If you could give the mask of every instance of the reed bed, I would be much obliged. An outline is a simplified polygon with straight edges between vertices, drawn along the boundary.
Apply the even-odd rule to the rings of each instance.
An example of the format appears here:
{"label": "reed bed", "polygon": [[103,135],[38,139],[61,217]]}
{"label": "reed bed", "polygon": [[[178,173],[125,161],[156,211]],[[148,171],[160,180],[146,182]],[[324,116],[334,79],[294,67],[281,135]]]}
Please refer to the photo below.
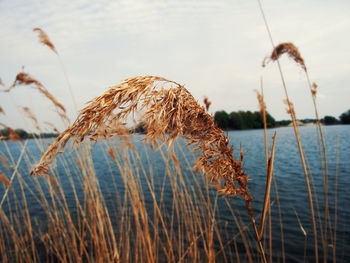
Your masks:
{"label": "reed bed", "polygon": [[[206,97],[203,108],[182,84],[157,76],[141,76],[130,78],[117,85],[110,87],[100,96],[90,101],[71,125],[63,105],[37,80],[28,73],[20,72],[11,86],[1,91],[9,92],[17,86],[23,85],[36,89],[55,105],[56,111],[67,128],[53,141],[38,138],[34,139],[36,147],[28,149],[28,141],[21,141],[15,131],[4,124],[0,125],[9,130],[9,139],[16,142],[2,141],[0,156],[2,167],[0,174],[0,191],[3,195],[0,206],[0,262],[261,262],[286,261],[282,216],[276,176],[273,171],[277,133],[273,137],[271,150],[267,137],[266,112],[262,83],[257,96],[265,126],[264,130],[265,152],[266,173],[265,194],[261,209],[252,209],[253,195],[248,189],[248,176],[244,168],[244,152],[242,147],[235,157],[228,135],[218,128],[208,111],[211,103]],[[323,262],[330,260],[328,246],[332,245],[332,260],[336,263],[337,227],[337,194],[335,198],[335,215],[332,223],[328,203],[328,171],[325,141],[316,105],[317,85],[311,84],[304,59],[293,43],[282,43],[275,46],[266,22],[273,49],[271,54],[263,63],[264,67],[270,62],[277,62],[285,91],[287,110],[292,120],[305,179],[306,191],[309,201],[314,243],[314,260],[319,263],[319,234],[321,238]],[[285,53],[304,69],[309,85],[317,119],[320,156],[324,191],[324,211],[321,211],[311,171],[301,142],[293,104],[290,100],[278,58]],[[277,254],[272,244],[272,207],[277,204],[282,248]],[[130,134],[130,118],[134,116],[138,116],[133,123],[141,123],[145,130],[145,135]],[[40,28],[35,28],[41,42],[59,56],[57,49]],[[20,108],[40,132],[42,126],[28,107]],[[307,234],[298,215],[295,211],[297,221],[305,236],[305,261],[309,261],[306,256]],[[235,225],[229,225],[222,214],[223,210],[229,211]],[[234,202],[244,202],[246,210],[242,211],[236,209]],[[248,213],[250,222],[242,220],[242,213]],[[44,122],[55,131],[59,131],[53,123]],[[38,208],[35,214],[29,205],[35,203]],[[271,186],[273,182],[275,199],[271,199]],[[154,162],[162,167],[161,172],[155,170]],[[92,151],[98,151],[98,160],[94,159]],[[101,164],[104,168],[104,175],[99,174]],[[68,78],[67,84],[75,102]]]}

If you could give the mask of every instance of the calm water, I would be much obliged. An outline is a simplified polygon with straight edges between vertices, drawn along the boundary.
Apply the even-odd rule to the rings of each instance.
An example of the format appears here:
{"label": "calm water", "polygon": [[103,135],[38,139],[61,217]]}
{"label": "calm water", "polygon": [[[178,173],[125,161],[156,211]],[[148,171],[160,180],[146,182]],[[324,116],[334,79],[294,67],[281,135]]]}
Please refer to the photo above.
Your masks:
{"label": "calm water", "polygon": [[[307,261],[312,261],[314,256],[313,243],[313,233],[306,186],[294,133],[292,128],[280,128],[268,130],[268,136],[271,145],[271,138],[274,132],[277,131],[276,147],[274,168],[281,205],[286,256],[287,262],[299,262],[305,260],[304,249]],[[336,155],[337,135],[340,142],[339,148],[338,181],[337,262],[350,262],[350,197],[348,193],[350,186],[350,125],[328,126],[324,128],[326,142],[329,174],[329,202],[332,227],[334,220],[334,197],[336,166]],[[245,153],[245,170],[250,177],[249,186],[250,192],[254,197],[253,207],[256,215],[261,211],[262,201],[264,196],[266,175],[264,148],[264,137],[263,130],[252,130],[248,131],[233,131],[227,132],[235,149],[235,154],[239,153],[240,142]],[[105,142],[92,143],[92,155],[95,169],[101,189],[108,206],[113,206],[115,198],[115,186],[122,195],[124,187],[117,168],[111,164],[106,164],[105,147]],[[316,131],[316,127],[300,127],[300,134],[317,190],[320,211],[324,210],[324,193]],[[134,135],[133,139],[146,171],[149,171],[151,165],[153,175],[155,179],[155,192],[160,191],[164,174],[165,166],[158,151],[152,152],[150,148],[139,141],[143,135]],[[73,163],[68,165],[71,167],[68,177],[62,159],[70,159],[72,151],[68,146],[62,158],[58,159],[56,165],[67,199],[73,200],[74,196],[68,180],[71,174],[73,179],[77,166]],[[281,257],[281,233],[275,191],[272,185],[272,208],[273,246],[275,262]],[[28,140],[26,147],[28,154],[24,156],[19,164],[19,170],[23,177],[26,178],[31,167],[31,163],[36,163],[40,157],[40,151],[33,140]],[[226,207],[224,197],[218,196],[218,202],[219,212],[216,219],[219,225],[225,226],[226,231],[235,233],[234,223],[231,214]],[[246,214],[244,201],[238,198],[229,198],[229,202],[241,216],[244,224],[249,224],[249,220]],[[29,203],[30,211],[32,217],[40,220],[44,213],[33,197],[29,193],[27,199]],[[8,146],[16,163],[22,147],[18,142],[8,142]],[[165,204],[171,205],[171,186],[165,189]],[[184,174],[191,169],[185,164],[182,155],[178,154]],[[299,216],[301,224],[307,233],[306,242],[295,213]],[[4,143],[0,143],[1,155],[8,156]],[[13,166],[8,173],[4,166],[0,164],[1,169],[9,178],[13,171]],[[20,192],[18,182],[15,177],[13,185],[15,192]],[[145,186],[144,196],[151,202],[150,194]],[[190,162],[192,157],[188,149],[184,149],[187,158]],[[8,207],[8,203],[4,202],[3,208],[6,213]],[[4,193],[4,188],[0,186],[0,199]],[[210,192],[214,198],[217,194],[213,188]],[[30,189],[32,182],[30,178],[26,180]],[[178,145],[184,145],[183,141],[179,140]],[[78,183],[77,192],[82,192]],[[328,248],[329,254],[331,259],[331,248]],[[147,155],[150,159],[150,163],[147,162]],[[321,242],[319,246],[321,251]],[[145,185],[144,181],[140,182]]]}

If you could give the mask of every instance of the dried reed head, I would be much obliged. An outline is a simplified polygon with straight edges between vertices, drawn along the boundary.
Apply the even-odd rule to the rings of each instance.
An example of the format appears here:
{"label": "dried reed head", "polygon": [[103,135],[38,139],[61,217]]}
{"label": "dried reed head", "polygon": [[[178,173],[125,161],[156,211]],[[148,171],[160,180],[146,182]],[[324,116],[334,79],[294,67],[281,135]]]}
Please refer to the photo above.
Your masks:
{"label": "dried reed head", "polygon": [[286,99],[283,101],[287,106],[288,106],[286,110],[286,112],[292,116],[292,118],[295,116],[294,105],[290,100]]}
{"label": "dried reed head", "polygon": [[207,112],[208,111],[211,104],[211,103],[206,96],[203,101],[206,107]]}
{"label": "dried reed head", "polygon": [[8,130],[9,132],[9,134],[6,139],[10,141],[20,141],[22,140],[18,134],[17,134],[15,130],[14,130],[10,127],[2,123],[0,123],[0,127],[1,126]]}
{"label": "dried reed head", "polygon": [[291,58],[298,64],[302,67],[305,72],[307,72],[307,69],[305,65],[304,60],[296,46],[293,43],[289,42],[284,42],[286,43],[281,43],[275,47],[270,56],[265,58],[263,61],[263,68],[270,60],[275,61],[279,59],[279,57],[285,53]]}
{"label": "dried reed head", "polygon": [[8,164],[6,160],[3,156],[0,155],[0,160],[4,168],[9,172],[10,171],[9,168]]}
{"label": "dried reed head", "polygon": [[262,113],[266,112],[266,105],[263,99],[263,97],[261,93],[257,90],[255,90],[256,94],[257,94],[257,98],[259,103],[260,108],[260,112]]}
{"label": "dried reed head", "polygon": [[56,100],[54,96],[50,93],[47,90],[42,83],[37,80],[28,74],[24,72],[19,72],[21,73],[18,73],[14,82],[8,89],[3,90],[4,92],[8,92],[18,85],[29,85],[33,84],[35,86],[30,86],[36,89],[45,96],[58,108],[65,113],[66,111],[64,106]]}
{"label": "dried reed head", "polygon": [[317,94],[317,90],[318,86],[315,82],[313,82],[311,90],[312,96],[315,98]]}
{"label": "dried reed head", "polygon": [[30,109],[31,108],[26,107],[22,107],[22,109],[29,119],[30,119],[34,122],[35,126],[35,128],[39,131],[41,131],[38,120],[37,119],[33,113]]}
{"label": "dried reed head", "polygon": [[[43,173],[48,174],[48,165],[57,154],[63,149],[70,138],[74,137],[74,142],[80,142],[86,137],[95,140],[100,138],[99,131],[103,128],[108,137],[109,129],[114,127],[117,131],[126,131],[125,122],[127,118],[137,112],[143,114],[140,120],[147,131],[145,138],[153,147],[157,141],[172,143],[178,135],[188,139],[188,145],[194,145],[194,150],[199,153],[196,168],[202,169],[209,179],[221,193],[234,196],[238,194],[244,197],[249,204],[253,198],[249,195],[247,186],[248,176],[243,172],[243,154],[238,162],[233,157],[233,147],[229,145],[229,140],[221,129],[217,127],[212,116],[206,112],[183,86],[173,81],[154,76],[141,76],[128,79],[116,86],[111,87],[101,96],[94,99],[80,113],[76,121],[65,131],[59,136],[42,157],[39,163],[32,172],[33,175]],[[109,153],[113,158],[113,154],[109,149]],[[223,180],[224,185],[220,186]]]}
{"label": "dried reed head", "polygon": [[0,105],[0,113],[4,114],[5,116],[5,113],[2,107]]}
{"label": "dried reed head", "polygon": [[60,133],[58,129],[57,130],[56,126],[49,122],[45,122],[43,123],[49,126],[53,129],[53,131],[59,134]]}
{"label": "dried reed head", "polygon": [[1,78],[0,79],[0,86],[5,86]]}
{"label": "dried reed head", "polygon": [[7,186],[8,187],[9,187],[11,183],[10,182],[8,178],[3,174],[5,173],[0,172],[0,182]]}
{"label": "dried reed head", "polygon": [[33,28],[34,33],[35,32],[38,32],[39,33],[38,37],[39,35],[39,41],[43,44],[49,47],[51,50],[57,54],[58,54],[55,47],[51,41],[50,40],[48,36],[42,29],[38,28]]}

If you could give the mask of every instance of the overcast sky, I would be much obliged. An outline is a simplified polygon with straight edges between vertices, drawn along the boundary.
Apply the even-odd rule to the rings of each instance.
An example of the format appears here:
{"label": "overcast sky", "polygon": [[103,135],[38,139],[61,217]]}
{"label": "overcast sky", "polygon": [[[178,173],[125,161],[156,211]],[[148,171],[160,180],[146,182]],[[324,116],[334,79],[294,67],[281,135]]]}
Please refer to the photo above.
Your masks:
{"label": "overcast sky", "polygon": [[[108,86],[116,85],[126,78],[139,75],[155,75],[167,78],[183,84],[201,104],[205,95],[212,102],[211,111],[224,110],[228,112],[240,110],[258,110],[258,103],[253,89],[260,89],[260,77],[263,77],[265,96],[268,111],[278,120],[290,118],[285,111],[284,96],[276,64],[270,64],[265,68],[261,67],[262,61],[272,50],[257,0],[208,1],[182,0],[173,1],[161,0],[86,1],[58,0],[0,0],[0,77],[6,86],[11,85],[22,68],[41,82],[67,108],[69,117],[74,118],[76,114],[63,72],[57,57],[50,49],[38,42],[37,34],[32,31],[32,27],[40,27],[48,34],[61,57],[80,109],[90,100],[104,92]],[[350,108],[350,34],[350,1],[297,0],[293,1],[265,0],[262,3],[275,43],[290,41],[296,45],[304,58],[312,82],[316,82],[319,86],[318,106],[321,117],[328,115],[338,116]],[[7,115],[0,115],[0,122],[15,128],[31,129],[30,121],[24,119],[15,105],[30,107],[41,123],[48,121],[63,129],[51,103],[36,91],[27,87],[18,87],[9,94],[0,92],[0,105]],[[297,118],[314,118],[313,107],[304,72],[287,57],[281,61],[291,99],[295,106]]]}

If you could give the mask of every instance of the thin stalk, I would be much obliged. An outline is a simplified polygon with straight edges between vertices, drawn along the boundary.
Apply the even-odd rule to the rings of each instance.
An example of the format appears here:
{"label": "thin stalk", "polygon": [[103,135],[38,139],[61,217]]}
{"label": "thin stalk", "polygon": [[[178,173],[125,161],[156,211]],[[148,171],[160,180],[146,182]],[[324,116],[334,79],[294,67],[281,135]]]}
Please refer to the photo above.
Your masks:
{"label": "thin stalk", "polygon": [[267,182],[266,183],[265,194],[263,207],[262,212],[261,220],[259,226],[258,237],[260,241],[261,239],[266,217],[266,213],[268,208],[270,196],[271,183],[273,168],[274,157],[275,151],[275,147],[276,131],[273,137],[273,142],[271,154],[268,164]]}
{"label": "thin stalk", "polygon": [[334,205],[335,209],[334,214],[334,230],[333,247],[333,262],[336,263],[336,240],[337,222],[337,213],[338,199],[337,195],[338,183],[338,173],[339,155],[339,134],[337,137],[337,141],[336,160],[336,166],[335,185],[335,190]]}
{"label": "thin stalk", "polygon": [[317,96],[312,93],[312,87],[310,79],[307,71],[305,69],[305,72],[307,80],[312,97],[317,123],[322,144],[322,148],[324,163],[324,169],[325,173],[324,182],[325,207],[324,232],[324,262],[327,262],[327,228],[329,212],[328,203],[328,168],[326,152],[326,148],[325,141],[319,116],[316,103],[316,97]]}
{"label": "thin stalk", "polygon": [[[294,109],[291,107],[289,98],[284,77],[279,60],[279,59],[276,60],[278,67],[283,86],[288,104],[289,110],[291,114],[293,125],[294,131],[296,138],[297,142],[303,170],[309,198],[309,202],[311,214],[313,226],[314,241],[315,251],[315,262],[318,262],[318,257],[317,230],[314,212],[313,202],[311,189],[310,186],[308,175],[303,154],[303,148],[300,139],[299,132],[297,127],[296,120],[294,113]],[[269,28],[260,0],[258,0],[259,5],[260,9],[269,37],[271,43],[274,50],[275,46],[273,40],[272,35]]]}

